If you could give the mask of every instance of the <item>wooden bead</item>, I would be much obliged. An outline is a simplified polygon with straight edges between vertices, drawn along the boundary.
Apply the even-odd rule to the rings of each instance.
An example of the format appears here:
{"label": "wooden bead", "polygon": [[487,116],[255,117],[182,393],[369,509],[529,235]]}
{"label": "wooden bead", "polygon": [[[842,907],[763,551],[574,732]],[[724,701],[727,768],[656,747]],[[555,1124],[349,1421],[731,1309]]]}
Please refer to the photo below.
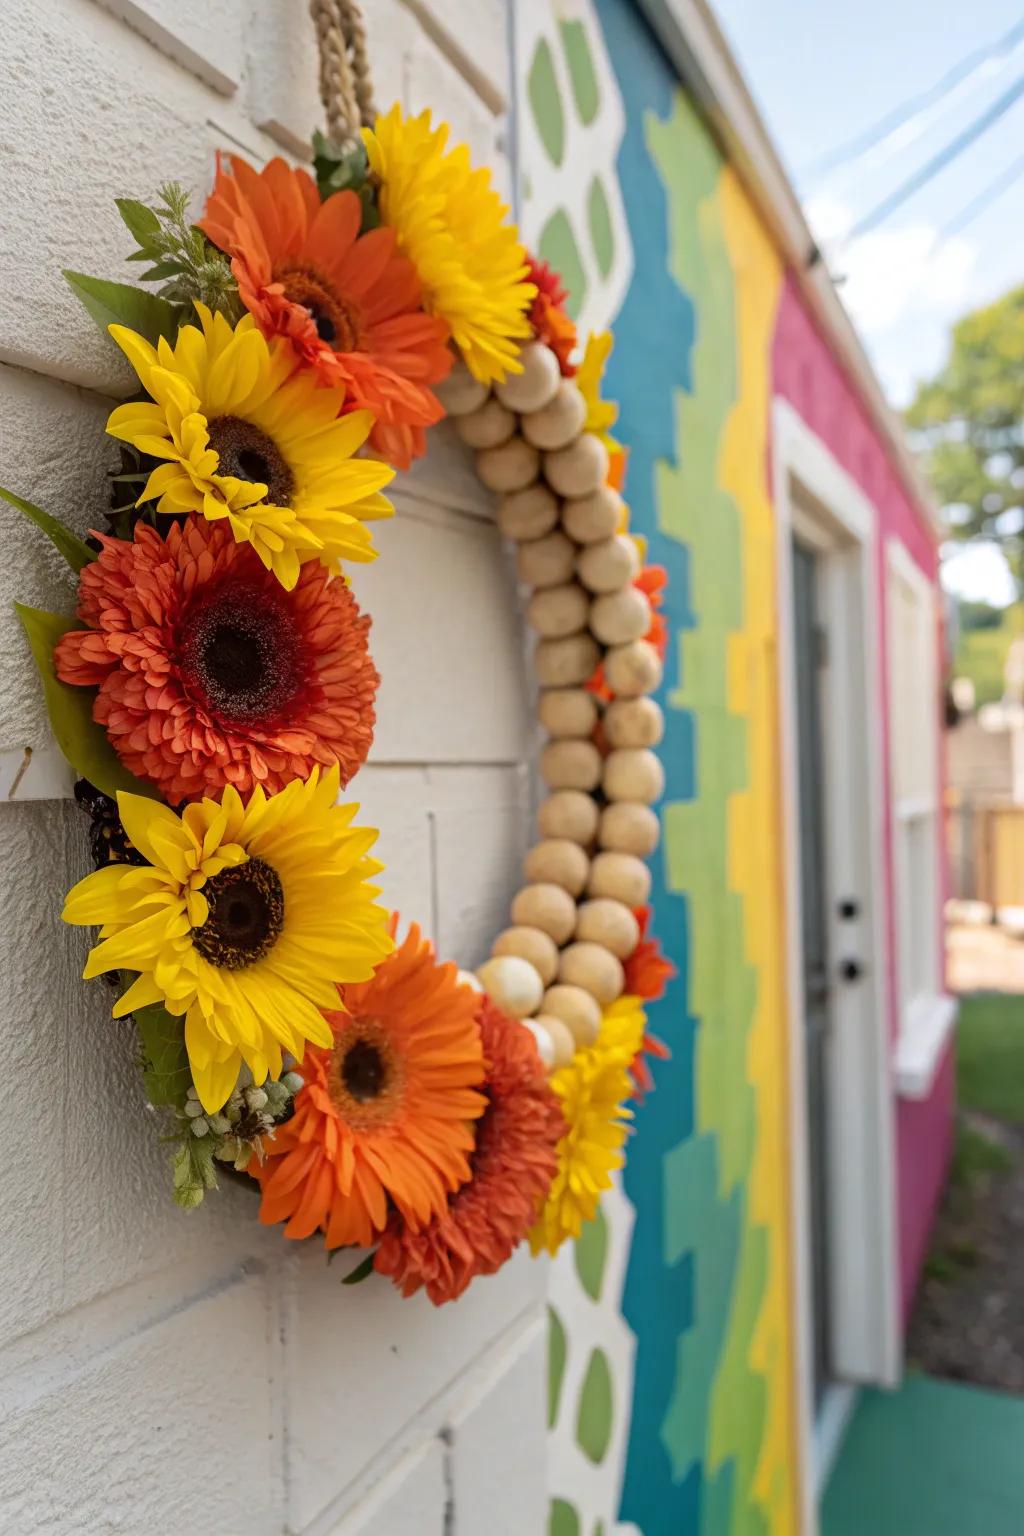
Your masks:
{"label": "wooden bead", "polygon": [[476,410],[455,418],[456,429],[463,442],[475,449],[486,449],[496,447],[509,440],[516,428],[516,416],[509,411],[492,395]]}
{"label": "wooden bead", "polygon": [[603,716],[603,727],[605,739],[612,748],[654,747],[661,742],[664,731],[664,717],[660,705],[652,699],[645,697],[617,699],[608,705]]}
{"label": "wooden bead", "polygon": [[585,587],[597,594],[615,592],[631,583],[639,569],[639,556],[634,540],[626,534],[617,534],[603,541],[587,545],[580,551],[576,561],[577,574]]}
{"label": "wooden bead", "polygon": [[549,934],[536,927],[516,926],[505,929],[494,941],[492,948],[492,956],[517,956],[529,962],[540,976],[545,987],[551,984],[557,972],[558,949]]}
{"label": "wooden bead", "polygon": [[555,1063],[556,1048],[553,1040],[545,1025],[538,1016],[533,1018],[525,1018],[519,1021],[533,1036],[541,1063],[548,1071],[553,1070]]}
{"label": "wooden bead", "polygon": [[619,645],[645,636],[651,626],[651,608],[646,595],[633,585],[628,585],[616,591],[595,597],[590,607],[588,623],[593,634],[605,645]]}
{"label": "wooden bead", "polygon": [[566,583],[572,579],[575,559],[575,546],[559,528],[543,537],[519,544],[517,552],[517,571],[520,580],[533,588],[542,588]]}
{"label": "wooden bead", "polygon": [[622,529],[626,513],[626,506],[620,494],[611,486],[601,485],[590,496],[564,501],[561,513],[563,525],[571,537],[581,545],[603,541],[611,537]]}
{"label": "wooden bead", "polygon": [[522,416],[521,431],[526,439],[540,449],[550,451],[559,449],[572,443],[583,430],[587,411],[586,401],[575,383],[567,379],[562,379],[552,400],[540,410]]}
{"label": "wooden bead", "polygon": [[599,808],[591,796],[583,792],[568,790],[556,792],[542,801],[538,809],[538,828],[544,838],[566,838],[585,847],[589,846],[597,835],[600,815]]}
{"label": "wooden bead", "polygon": [[555,1015],[544,1013],[535,1015],[533,1022],[544,1028],[551,1040],[554,1053],[552,1066],[554,1070],[570,1064],[576,1052],[576,1041],[567,1024]]}
{"label": "wooden bead", "polygon": [[498,514],[499,529],[505,537],[517,541],[538,540],[554,528],[559,519],[559,502],[546,484],[539,481],[523,489],[512,493],[503,498]]}
{"label": "wooden bead", "polygon": [[649,898],[652,881],[650,869],[641,859],[629,854],[610,851],[597,853],[591,864],[587,884],[587,892],[591,897],[612,899],[632,909],[645,905]]}
{"label": "wooden bead", "polygon": [[662,677],[662,664],[657,649],[646,640],[640,639],[607,650],[604,658],[605,678],[609,688],[616,697],[633,697],[654,691],[660,684]]}
{"label": "wooden bead", "polygon": [[540,684],[545,687],[565,687],[583,683],[592,675],[601,657],[600,647],[589,633],[583,633],[558,639],[546,639],[539,642],[534,653],[535,673]]}
{"label": "wooden bead", "polygon": [[476,974],[492,1001],[512,1017],[522,1018],[534,1013],[539,1006],[544,992],[544,984],[536,968],[527,960],[515,955],[500,955],[485,961],[477,970]]}
{"label": "wooden bead", "polygon": [[592,942],[579,942],[568,945],[560,955],[558,976],[560,984],[577,986],[591,994],[602,1008],[607,1007],[621,995],[624,987],[624,973],[620,961],[604,946]]}
{"label": "wooden bead", "polygon": [[539,453],[516,434],[500,446],[481,450],[476,455],[476,472],[482,483],[490,490],[505,493],[513,492],[527,487],[536,480],[539,467]]}
{"label": "wooden bead", "polygon": [[484,992],[483,986],[475,974],[466,970],[460,969],[457,972],[457,979],[460,984],[468,987],[472,990],[480,994]]}
{"label": "wooden bead", "polygon": [[583,903],[578,910],[576,940],[595,943],[608,950],[621,961],[627,959],[636,948],[640,937],[639,923],[630,908],[615,899],[597,898]]}
{"label": "wooden bead", "polygon": [[576,903],[562,887],[549,882],[527,885],[517,893],[512,902],[511,912],[513,924],[539,928],[546,933],[559,945],[566,943],[572,935],[576,920]]}
{"label": "wooden bead", "polygon": [[603,762],[602,787],[607,798],[614,801],[635,801],[649,805],[658,800],[664,790],[664,769],[658,756],[648,748],[624,748],[613,750]]}
{"label": "wooden bead", "polygon": [[474,411],[484,404],[490,392],[488,385],[476,379],[461,360],[457,360],[446,378],[432,387],[445,411],[449,416],[458,417]]}
{"label": "wooden bead", "polygon": [[584,688],[546,689],[540,693],[538,701],[538,716],[540,724],[549,735],[556,738],[569,737],[589,737],[596,726],[598,715],[597,703],[593,695]]}
{"label": "wooden bead", "polygon": [[537,592],[526,607],[526,621],[544,638],[558,638],[577,633],[587,627],[588,616],[590,605],[587,593],[576,582],[554,587],[544,588]]}
{"label": "wooden bead", "polygon": [[580,895],[586,883],[589,870],[589,858],[579,844],[569,839],[544,839],[533,847],[528,853],[524,862],[524,874],[530,882],[552,883],[561,886],[574,898]]}
{"label": "wooden bead", "polygon": [[551,790],[570,789],[592,792],[602,780],[602,758],[598,749],[592,742],[581,739],[561,739],[548,744],[541,753],[540,774],[545,783]]}
{"label": "wooden bead", "polygon": [[503,382],[495,386],[495,393],[503,405],[519,414],[533,413],[543,409],[554,397],[561,381],[561,374],[557,358],[551,349],[538,339],[526,344],[519,353],[520,372],[510,373]]}
{"label": "wooden bead", "polygon": [[599,1033],[601,1022],[601,1009],[593,995],[579,986],[562,984],[556,984],[545,991],[542,1006],[543,1014],[558,1017],[567,1025],[573,1035],[577,1048],[582,1048],[593,1044]]}
{"label": "wooden bead", "polygon": [[593,494],[606,480],[609,467],[608,451],[603,442],[595,434],[585,432],[569,445],[544,455],[544,476],[555,491],[563,497],[580,498]]}
{"label": "wooden bead", "polygon": [[600,814],[598,840],[602,849],[632,854],[640,858],[647,858],[657,846],[660,835],[660,823],[656,814],[650,807],[634,802],[621,801],[606,806]]}

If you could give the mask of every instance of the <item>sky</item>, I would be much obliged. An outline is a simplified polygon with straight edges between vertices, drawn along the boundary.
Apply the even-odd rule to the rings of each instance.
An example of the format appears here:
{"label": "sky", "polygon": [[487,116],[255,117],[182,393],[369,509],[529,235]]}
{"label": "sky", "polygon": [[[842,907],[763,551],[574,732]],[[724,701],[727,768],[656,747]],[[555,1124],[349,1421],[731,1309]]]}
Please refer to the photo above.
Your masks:
{"label": "sky", "polygon": [[[934,86],[966,56],[998,39],[1024,18],[1023,0],[711,0],[750,87],[891,402],[900,408],[912,400],[917,382],[934,374],[946,360],[951,322],[1024,280],[1024,169],[1016,164],[1024,152],[1024,95],[976,143],[874,230],[851,242],[848,230],[1024,76],[1024,36],[1011,53],[980,67],[967,81],[875,148],[843,165],[823,168],[819,163],[910,99]],[[945,584],[973,599],[1006,602],[1015,594],[999,552],[978,546],[949,558],[944,565]],[[946,230],[999,177],[1016,169],[1023,172],[981,215],[959,230]]]}

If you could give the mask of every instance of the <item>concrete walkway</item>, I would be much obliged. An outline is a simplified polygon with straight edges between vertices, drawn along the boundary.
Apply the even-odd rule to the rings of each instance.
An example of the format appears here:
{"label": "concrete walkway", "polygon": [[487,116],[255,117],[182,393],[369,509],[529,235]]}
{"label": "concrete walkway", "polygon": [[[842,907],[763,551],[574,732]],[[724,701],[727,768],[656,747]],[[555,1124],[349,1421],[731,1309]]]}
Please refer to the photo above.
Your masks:
{"label": "concrete walkway", "polygon": [[869,1392],[862,1396],[826,1492],[822,1514],[822,1536],[1020,1536],[1024,1529],[1024,1399],[923,1377],[910,1377],[896,1393]]}

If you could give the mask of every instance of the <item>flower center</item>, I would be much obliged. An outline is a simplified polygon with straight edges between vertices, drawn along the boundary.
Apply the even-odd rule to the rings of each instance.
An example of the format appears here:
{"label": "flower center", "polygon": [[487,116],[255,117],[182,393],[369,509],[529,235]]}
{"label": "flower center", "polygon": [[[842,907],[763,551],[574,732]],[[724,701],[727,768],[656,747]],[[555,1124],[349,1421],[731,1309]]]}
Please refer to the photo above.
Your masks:
{"label": "flower center", "polygon": [[303,663],[303,649],[294,616],[280,596],[263,583],[232,583],[186,612],[178,634],[178,663],[183,683],[194,698],[224,721],[266,726],[279,722],[308,681]]}
{"label": "flower center", "polygon": [[356,309],[310,272],[301,268],[285,268],[274,275],[283,286],[286,299],[307,311],[316,328],[319,338],[336,352],[350,352],[358,349],[360,340],[359,318]]}
{"label": "flower center", "polygon": [[404,1078],[401,1061],[386,1031],[378,1021],[370,1019],[352,1019],[334,1046],[328,1077],[330,1094],[343,1119],[354,1129],[364,1131],[385,1126],[392,1120],[401,1098]]}
{"label": "flower center", "polygon": [[294,478],[289,466],[272,438],[252,423],[229,414],[208,422],[209,445],[218,453],[219,463],[217,473],[245,481],[264,484],[267,488],[266,500],[276,506],[289,506],[294,489]]}
{"label": "flower center", "polygon": [[200,954],[219,969],[238,970],[253,964],[269,952],[282,932],[284,921],[284,894],[280,879],[275,870],[262,859],[252,857],[245,863],[225,870],[208,880],[203,891],[209,903],[209,914],[204,925],[192,930],[193,944]]}

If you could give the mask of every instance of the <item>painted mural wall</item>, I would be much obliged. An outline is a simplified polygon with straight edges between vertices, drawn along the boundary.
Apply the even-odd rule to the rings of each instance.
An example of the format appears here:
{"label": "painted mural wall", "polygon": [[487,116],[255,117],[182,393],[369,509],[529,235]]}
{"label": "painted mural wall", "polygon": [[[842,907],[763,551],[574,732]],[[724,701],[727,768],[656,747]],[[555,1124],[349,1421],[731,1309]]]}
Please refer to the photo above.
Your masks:
{"label": "painted mural wall", "polygon": [[[935,548],[868,419],[808,316],[738,179],[717,149],[632,0],[520,0],[517,12],[525,237],[564,275],[581,332],[616,327],[605,392],[622,403],[616,433],[628,446],[631,525],[670,574],[666,615],[672,635],[660,701],[666,712],[664,838],[654,863],[657,928],[678,975],[651,1014],[651,1028],[672,1050],[639,1114],[624,1181],[605,1199],[600,1220],[554,1264],[550,1294],[550,1536],[787,1536],[797,1530],[799,1500],[792,1321],[782,868],[776,656],[776,543],[770,494],[770,405],[776,392],[788,397],[879,509],[884,532],[897,534],[931,577]],[[940,1123],[948,1119],[949,1072],[941,1072],[931,1113],[899,1116],[903,1290],[909,1295],[945,1163]]]}

